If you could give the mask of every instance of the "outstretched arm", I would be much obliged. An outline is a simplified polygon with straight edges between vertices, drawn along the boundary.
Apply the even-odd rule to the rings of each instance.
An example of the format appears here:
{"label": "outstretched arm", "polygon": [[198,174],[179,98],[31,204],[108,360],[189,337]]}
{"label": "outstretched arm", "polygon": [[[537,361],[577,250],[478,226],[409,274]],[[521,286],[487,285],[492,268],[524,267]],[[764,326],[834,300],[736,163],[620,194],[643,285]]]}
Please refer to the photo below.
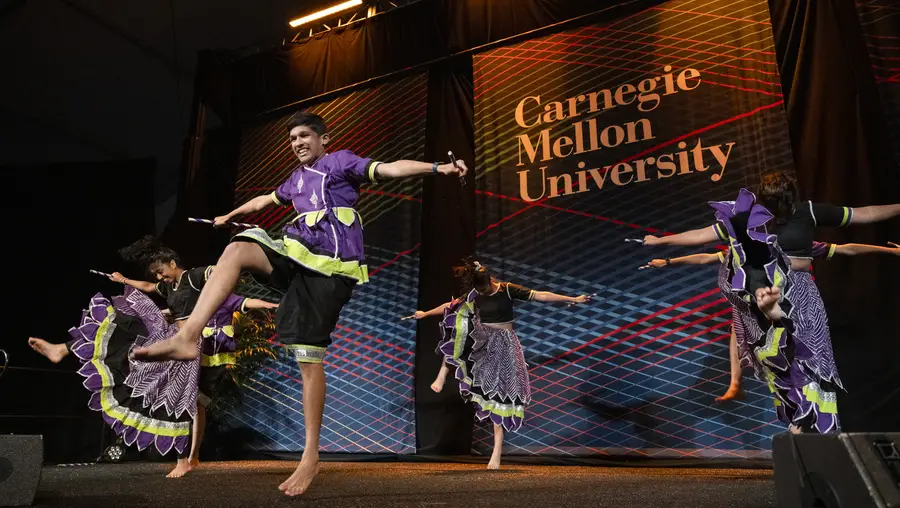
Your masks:
{"label": "outstretched arm", "polygon": [[406,160],[399,160],[394,162],[378,164],[375,170],[376,174],[376,180],[380,180],[398,178],[427,175],[435,172],[447,175],[453,175],[457,174],[463,177],[467,172],[467,168],[463,160],[457,160],[457,167],[450,163],[438,164],[435,169],[434,164],[416,161]]}
{"label": "outstretched arm", "polygon": [[109,279],[115,282],[128,285],[146,293],[153,293],[156,289],[156,284],[152,282],[144,281],[132,280],[125,277],[120,272],[115,272],[109,275]]}
{"label": "outstretched arm", "polygon": [[591,299],[588,295],[580,295],[576,297],[571,297],[546,291],[534,291],[532,299],[535,301],[546,302],[563,302],[573,304],[585,303]]}
{"label": "outstretched arm", "polygon": [[681,264],[686,265],[702,265],[722,262],[722,258],[720,253],[703,253],[668,259],[654,259],[647,264],[646,267],[660,268],[669,265],[677,265]]}
{"label": "outstretched arm", "polygon": [[243,215],[260,211],[274,204],[279,204],[273,194],[269,194],[256,197],[247,202],[223,216],[215,217],[215,227],[221,227],[226,226],[232,219]]}
{"label": "outstretched arm", "polygon": [[883,221],[900,215],[900,204],[895,204],[891,205],[882,205],[861,207],[852,209],[852,218],[850,223],[854,225],[859,224],[865,224]]}
{"label": "outstretched arm", "polygon": [[433,316],[442,315],[445,309],[450,306],[453,302],[448,302],[428,311],[417,311],[414,315],[414,319],[418,320]]}
{"label": "outstretched arm", "polygon": [[721,240],[714,225],[705,228],[687,231],[682,233],[667,236],[659,237],[652,235],[645,236],[644,241],[644,245],[653,246],[669,245],[670,246],[695,246],[715,242]]}
{"label": "outstretched arm", "polygon": [[244,308],[249,310],[256,309],[274,309],[279,307],[279,304],[275,303],[271,303],[260,299],[246,299],[243,304]]}
{"label": "outstretched arm", "polygon": [[867,244],[857,244],[853,243],[849,244],[835,245],[834,250],[835,254],[838,254],[850,256],[861,254],[871,254],[878,253],[891,254],[900,256],[900,245],[892,242],[888,242],[889,247],[871,245]]}

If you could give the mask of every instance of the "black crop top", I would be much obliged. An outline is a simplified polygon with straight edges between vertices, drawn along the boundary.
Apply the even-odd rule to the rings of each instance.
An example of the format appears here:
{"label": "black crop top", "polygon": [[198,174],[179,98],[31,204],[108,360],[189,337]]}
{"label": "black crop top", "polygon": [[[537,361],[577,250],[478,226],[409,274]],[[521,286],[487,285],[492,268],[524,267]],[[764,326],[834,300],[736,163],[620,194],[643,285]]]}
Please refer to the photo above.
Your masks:
{"label": "black crop top", "polygon": [[476,299],[476,303],[481,321],[487,324],[500,324],[513,322],[515,318],[514,313],[514,300],[525,301],[529,301],[533,299],[534,295],[534,291],[525,287],[506,282],[501,282],[497,291],[491,295],[479,295]]}
{"label": "black crop top", "polygon": [[[769,231],[777,236],[780,247],[788,256],[802,258],[814,258],[813,247],[815,228],[819,226],[826,227],[843,227],[851,224],[853,212],[851,208],[817,203],[808,201],[798,205],[793,215],[786,224],[780,225],[770,222],[773,227]],[[734,219],[735,230],[746,249],[746,224],[748,213],[738,215]],[[727,233],[720,224],[716,224],[714,228],[718,237],[723,240],[727,240]]]}
{"label": "black crop top", "polygon": [[177,320],[187,319],[193,310],[201,292],[214,266],[193,268],[185,271],[182,275],[180,283],[163,281],[156,285],[156,292],[165,299],[173,317]]}

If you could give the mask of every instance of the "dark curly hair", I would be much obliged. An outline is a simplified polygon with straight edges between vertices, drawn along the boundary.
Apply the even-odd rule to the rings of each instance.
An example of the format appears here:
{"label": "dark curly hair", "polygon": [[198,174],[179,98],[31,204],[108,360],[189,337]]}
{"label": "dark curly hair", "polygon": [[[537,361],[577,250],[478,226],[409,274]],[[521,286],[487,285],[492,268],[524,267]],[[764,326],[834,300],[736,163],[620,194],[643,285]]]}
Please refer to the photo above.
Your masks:
{"label": "dark curly hair", "polygon": [[461,293],[460,296],[464,296],[474,288],[485,287],[491,284],[493,279],[489,270],[478,262],[472,257],[468,257],[463,260],[463,264],[453,268],[454,277],[457,279]]}
{"label": "dark curly hair", "polygon": [[152,266],[156,264],[164,264],[174,261],[177,266],[182,267],[181,262],[177,252],[163,244],[160,239],[152,235],[147,235],[118,251],[120,256],[125,260],[138,265],[149,271]]}
{"label": "dark curly hair", "polygon": [[795,205],[799,198],[799,191],[794,177],[785,172],[779,171],[762,175],[757,191],[757,197],[762,205],[766,207],[775,217],[777,224],[786,224],[795,211]]}

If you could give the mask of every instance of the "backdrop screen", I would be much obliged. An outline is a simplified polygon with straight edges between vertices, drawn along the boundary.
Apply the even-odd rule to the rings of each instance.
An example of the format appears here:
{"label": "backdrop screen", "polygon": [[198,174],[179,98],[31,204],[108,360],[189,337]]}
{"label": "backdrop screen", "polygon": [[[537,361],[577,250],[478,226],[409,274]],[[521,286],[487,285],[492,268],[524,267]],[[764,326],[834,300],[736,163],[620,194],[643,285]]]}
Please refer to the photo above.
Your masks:
{"label": "backdrop screen", "polygon": [[[577,454],[620,453],[659,457],[768,457],[770,436],[779,431],[768,389],[747,376],[747,400],[714,406],[713,399],[728,388],[730,311],[716,286],[717,265],[637,270],[649,260],[704,251],[644,247],[623,240],[705,226],[715,222],[707,201],[734,198],[741,187],[754,185],[762,172],[793,169],[767,3],[762,0],[719,2],[674,0],[610,22],[583,27],[478,54],[475,59],[475,117],[478,178],[478,256],[498,277],[536,289],[568,294],[596,293],[595,302],[577,308],[532,302],[517,307],[517,328],[529,363],[534,396],[522,430],[507,437],[510,452],[524,454]],[[490,427],[478,426],[474,449],[488,451],[492,443]]]}
{"label": "backdrop screen", "polygon": [[[415,451],[413,385],[415,330],[397,318],[415,311],[417,301],[421,195],[421,180],[393,180],[375,187],[363,188],[358,207],[365,229],[365,247],[371,282],[357,287],[349,304],[344,307],[325,360],[328,388],[321,440],[323,452],[389,453],[411,453]],[[308,108],[327,119],[331,137],[329,151],[348,149],[359,155],[381,161],[404,159],[422,160],[424,151],[427,81],[424,73],[357,92]],[[229,422],[249,435],[248,445],[255,450],[294,451],[302,450],[304,430],[300,372],[294,360],[283,355],[260,372],[244,390],[242,406],[229,411]],[[236,181],[236,205],[272,191],[288,177],[298,164],[290,150],[287,124],[293,113],[242,130],[240,161]],[[257,216],[247,216],[245,221],[261,225],[277,238],[282,227],[297,214],[292,208],[271,207]],[[260,286],[246,285],[238,289],[243,294],[278,299]]]}

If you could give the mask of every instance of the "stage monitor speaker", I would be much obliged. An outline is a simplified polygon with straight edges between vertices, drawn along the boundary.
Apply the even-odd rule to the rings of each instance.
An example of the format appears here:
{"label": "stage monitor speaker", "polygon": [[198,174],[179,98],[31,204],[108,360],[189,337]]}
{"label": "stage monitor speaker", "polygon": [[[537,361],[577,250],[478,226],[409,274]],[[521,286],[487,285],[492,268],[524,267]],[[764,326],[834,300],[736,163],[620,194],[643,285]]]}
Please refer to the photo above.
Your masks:
{"label": "stage monitor speaker", "polygon": [[41,435],[0,435],[0,506],[28,506],[32,504],[40,479],[43,460],[43,441]]}
{"label": "stage monitor speaker", "polygon": [[773,437],[774,476],[779,508],[900,508],[900,433],[853,433],[824,435],[812,434],[793,435],[786,433]]}

